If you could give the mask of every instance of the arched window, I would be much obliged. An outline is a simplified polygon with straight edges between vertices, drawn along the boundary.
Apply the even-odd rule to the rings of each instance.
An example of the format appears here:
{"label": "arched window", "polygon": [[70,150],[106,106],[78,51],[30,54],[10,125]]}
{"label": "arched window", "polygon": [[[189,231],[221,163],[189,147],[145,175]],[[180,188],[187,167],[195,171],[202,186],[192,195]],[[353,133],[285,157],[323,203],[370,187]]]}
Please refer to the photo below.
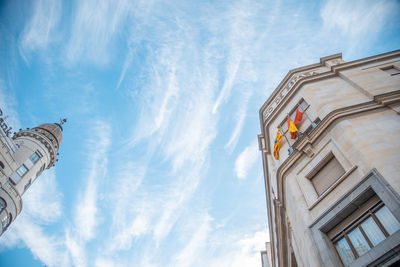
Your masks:
{"label": "arched window", "polygon": [[11,214],[9,214],[7,213],[6,215],[1,221],[2,226],[3,230],[7,228],[11,221]]}
{"label": "arched window", "polygon": [[4,199],[0,197],[0,212],[2,212],[6,207],[7,206],[5,200]]}

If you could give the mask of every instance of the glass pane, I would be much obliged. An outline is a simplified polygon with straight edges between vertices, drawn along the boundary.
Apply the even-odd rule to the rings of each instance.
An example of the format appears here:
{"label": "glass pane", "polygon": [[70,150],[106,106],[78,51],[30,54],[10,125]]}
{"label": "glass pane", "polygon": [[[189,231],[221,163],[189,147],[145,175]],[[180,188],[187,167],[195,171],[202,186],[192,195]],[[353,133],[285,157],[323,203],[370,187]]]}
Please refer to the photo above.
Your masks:
{"label": "glass pane", "polygon": [[386,206],[384,206],[375,213],[376,216],[382,224],[386,230],[389,234],[390,235],[400,229],[400,224],[398,221],[389,210]]}
{"label": "glass pane", "polygon": [[365,239],[362,234],[359,228],[355,228],[355,229],[351,231],[348,235],[348,236],[350,240],[357,252],[359,256],[360,256],[366,253],[370,248],[370,247]]}
{"label": "glass pane", "polygon": [[40,158],[38,154],[36,152],[32,154],[30,158],[30,160],[33,161],[31,162],[35,164],[39,159]]}
{"label": "glass pane", "polygon": [[7,227],[9,223],[9,218],[7,214],[6,215],[2,220],[1,222],[2,224],[3,229]]}
{"label": "glass pane", "polygon": [[0,198],[0,213],[5,207],[6,209],[6,203],[4,199],[2,198]]}
{"label": "glass pane", "polygon": [[362,223],[361,226],[365,233],[368,237],[373,245],[374,247],[386,238],[385,236],[373,219],[374,218],[370,217]]}
{"label": "glass pane", "polygon": [[18,173],[18,175],[22,177],[28,170],[27,169],[25,166],[26,165],[22,165],[16,172]]}
{"label": "glass pane", "polygon": [[350,247],[345,238],[340,239],[335,245],[336,249],[337,250],[344,265],[347,266],[352,262],[353,262],[355,258]]}

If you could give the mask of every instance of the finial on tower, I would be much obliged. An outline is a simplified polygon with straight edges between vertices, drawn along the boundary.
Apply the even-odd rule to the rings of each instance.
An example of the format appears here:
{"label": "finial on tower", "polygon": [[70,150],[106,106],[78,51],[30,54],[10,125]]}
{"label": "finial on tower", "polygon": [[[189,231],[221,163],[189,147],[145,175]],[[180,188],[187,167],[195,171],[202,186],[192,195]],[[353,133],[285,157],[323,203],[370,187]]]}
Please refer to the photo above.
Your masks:
{"label": "finial on tower", "polygon": [[62,125],[67,122],[67,118],[61,119],[60,117],[60,125]]}

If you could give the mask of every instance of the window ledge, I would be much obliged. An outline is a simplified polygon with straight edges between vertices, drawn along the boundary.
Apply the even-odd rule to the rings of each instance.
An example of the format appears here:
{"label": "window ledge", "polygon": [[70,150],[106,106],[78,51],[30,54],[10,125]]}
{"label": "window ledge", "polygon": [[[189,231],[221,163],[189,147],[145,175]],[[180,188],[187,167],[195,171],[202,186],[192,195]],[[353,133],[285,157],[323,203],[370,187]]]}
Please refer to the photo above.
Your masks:
{"label": "window ledge", "polygon": [[399,251],[400,241],[400,230],[397,231],[376,246],[364,254],[354,261],[348,266],[352,267],[373,266],[381,266],[384,262],[386,264],[382,266],[391,266],[389,265],[393,263],[400,259]]}
{"label": "window ledge", "polygon": [[323,199],[332,191],[357,168],[357,166],[354,166],[347,171],[338,179],[325,191],[317,198],[313,204],[312,203],[308,209],[311,210]]}

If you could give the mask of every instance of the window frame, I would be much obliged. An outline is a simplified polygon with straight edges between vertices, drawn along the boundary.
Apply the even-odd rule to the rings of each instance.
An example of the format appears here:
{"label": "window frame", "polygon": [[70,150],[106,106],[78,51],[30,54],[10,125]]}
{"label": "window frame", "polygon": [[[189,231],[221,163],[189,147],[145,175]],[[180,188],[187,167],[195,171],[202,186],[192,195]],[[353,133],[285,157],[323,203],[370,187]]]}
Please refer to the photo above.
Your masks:
{"label": "window frame", "polygon": [[[24,164],[22,164],[16,171],[16,172],[21,178],[24,177],[29,170],[27,166]],[[25,170],[23,174],[21,175],[19,171],[21,168],[25,168]]]}
{"label": "window frame", "polygon": [[[390,66],[386,66],[379,69],[383,71],[386,73],[391,76],[400,75],[400,70],[397,66],[393,65],[388,65]],[[398,72],[390,73],[389,70],[391,69],[393,69],[397,71]]]}
{"label": "window frame", "polygon": [[24,187],[24,191],[25,193],[27,189],[31,186],[32,182],[32,181],[30,178],[28,182],[27,183],[27,185],[26,183]]}
{"label": "window frame", "polygon": [[0,213],[7,208],[7,203],[1,196],[0,198],[0,205],[1,203],[0,208]]}
{"label": "window frame", "polygon": [[[373,249],[390,236],[391,236],[383,225],[380,221],[376,216],[375,213],[385,207],[384,202],[380,201],[375,204],[366,211],[359,217],[355,220],[348,226],[344,228],[341,232],[331,239],[331,241],[340,259],[340,256],[336,248],[336,244],[345,237],[347,243],[350,247],[354,257],[356,261],[359,258],[365,254],[359,255],[353,243],[347,235],[356,229],[359,229],[363,237],[366,241],[370,247],[368,251]],[[383,234],[385,238],[381,241],[374,246],[370,238],[363,229],[362,224],[364,222],[371,217],[375,223]],[[400,230],[399,228],[396,232]]]}
{"label": "window frame", "polygon": [[[44,156],[39,152],[41,151],[36,150],[29,158],[33,164],[35,164]],[[31,158],[35,155],[36,155],[35,159],[36,159],[35,161]]]}
{"label": "window frame", "polygon": [[1,219],[1,223],[3,231],[3,233],[5,229],[7,229],[10,224],[12,219],[12,215],[10,213],[6,213],[6,215]]}
{"label": "window frame", "polygon": [[[317,248],[320,264],[328,266],[342,266],[341,260],[336,249],[328,236],[328,232],[332,230],[355,212],[359,206],[375,195],[380,199],[396,219],[400,223],[400,195],[390,186],[379,172],[374,168],[368,173],[356,184],[344,194],[334,203],[314,220],[309,226],[313,240]],[[354,261],[348,265],[354,267],[371,265],[376,266],[385,262],[395,262],[400,259],[400,255],[393,253],[393,248],[398,248],[400,245],[400,230],[398,230]]]}
{"label": "window frame", "polygon": [[[290,111],[289,114],[290,119],[291,119],[293,122],[296,114],[296,111],[301,104],[304,103],[305,103],[305,107],[303,111],[303,113],[311,106],[303,99],[305,98],[301,98]],[[287,120],[287,116],[285,116],[285,119],[279,124],[278,128],[282,129],[281,130],[281,135],[284,135],[288,133]]]}
{"label": "window frame", "polygon": [[[325,194],[325,192],[329,190],[333,185],[345,175],[346,175],[346,170],[345,168],[338,159],[333,153],[332,151],[329,153],[319,162],[317,164],[307,175],[306,173],[306,178],[310,181],[316,192],[318,196],[318,198]],[[343,171],[339,177],[334,178],[334,181],[320,193],[318,192],[314,182],[313,181],[313,180],[324,168],[328,166],[328,165],[332,160],[336,160],[337,164],[339,164],[339,165]]]}

